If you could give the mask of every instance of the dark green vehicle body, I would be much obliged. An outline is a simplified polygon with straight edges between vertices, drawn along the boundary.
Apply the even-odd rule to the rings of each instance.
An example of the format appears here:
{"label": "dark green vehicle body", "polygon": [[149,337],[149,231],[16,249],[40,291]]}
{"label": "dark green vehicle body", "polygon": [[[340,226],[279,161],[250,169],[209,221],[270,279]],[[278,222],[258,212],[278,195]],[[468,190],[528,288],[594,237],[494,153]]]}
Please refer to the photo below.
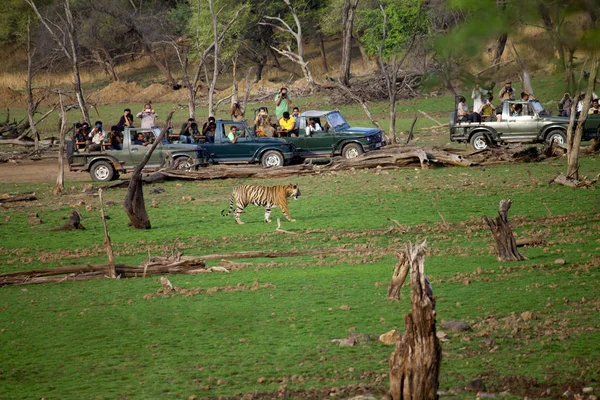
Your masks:
{"label": "dark green vehicle body", "polygon": [[[297,157],[302,158],[327,157],[341,155],[348,159],[354,158],[366,152],[377,150],[386,145],[382,131],[374,128],[350,127],[340,112],[336,111],[306,111],[300,115],[298,123],[298,137],[289,137],[285,138],[296,146]],[[305,132],[309,119],[316,119],[323,130],[314,132],[308,137]]]}
{"label": "dark green vehicle body", "polygon": [[[108,181],[118,178],[119,173],[133,170],[145,157],[151,145],[144,146],[133,144],[133,140],[139,132],[149,133],[148,129],[126,127],[123,133],[122,151],[113,149],[105,143],[102,151],[87,152],[83,149],[76,149],[76,144],[71,141],[67,141],[67,159],[71,171],[88,171],[94,181]],[[202,148],[197,144],[188,144],[172,143],[165,137],[162,142],[158,144],[145,166],[145,170],[155,170],[165,165],[166,161],[173,160],[173,165],[179,169],[193,169],[207,162],[206,156]],[[153,127],[150,134],[157,138],[160,133],[160,128]]]}
{"label": "dark green vehicle body", "polygon": [[[289,163],[295,155],[295,149],[294,145],[287,141],[279,138],[257,137],[252,129],[248,127],[245,121],[236,122],[231,120],[216,120],[217,127],[213,142],[206,141],[200,144],[208,153],[211,159],[217,163],[233,164],[246,163],[262,163],[265,167],[276,166],[282,166]],[[231,126],[236,126],[239,135],[234,144],[225,136],[229,131]]]}

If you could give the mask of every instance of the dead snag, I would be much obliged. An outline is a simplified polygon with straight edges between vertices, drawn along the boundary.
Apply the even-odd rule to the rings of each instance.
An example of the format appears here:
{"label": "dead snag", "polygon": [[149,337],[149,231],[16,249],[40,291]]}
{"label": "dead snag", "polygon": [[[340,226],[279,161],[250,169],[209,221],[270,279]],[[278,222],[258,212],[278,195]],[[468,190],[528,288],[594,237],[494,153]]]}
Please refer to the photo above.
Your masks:
{"label": "dead snag", "polygon": [[387,298],[390,300],[399,300],[400,290],[404,283],[408,274],[410,266],[409,261],[406,256],[406,251],[402,251],[397,254],[399,260],[398,261],[394,268],[391,282],[388,287]]}
{"label": "dead snag", "polygon": [[405,314],[405,331],[389,359],[389,367],[390,389],[388,393],[388,398],[394,400],[425,400],[438,399],[439,377],[442,355],[442,350],[436,334],[436,323],[435,300],[429,283],[424,273],[424,258],[426,245],[426,241],[415,247],[409,242],[404,250],[407,265],[410,265],[411,275],[411,313]]}
{"label": "dead snag", "polygon": [[496,257],[498,261],[515,261],[526,260],[526,258],[517,251],[517,244],[512,231],[509,225],[507,215],[513,201],[509,199],[504,199],[500,201],[498,215],[495,220],[491,220],[488,216],[483,216],[488,225],[495,241],[496,253]]}
{"label": "dead snag", "polygon": [[108,230],[107,225],[104,209],[104,205],[102,195],[102,189],[98,190],[100,204],[101,216],[102,221],[104,230],[104,235],[105,237],[104,241],[105,249],[107,254],[109,271],[109,278],[117,278],[116,272],[114,254]]}
{"label": "dead snag", "polygon": [[69,221],[64,225],[60,227],[49,229],[51,231],[76,230],[85,230],[85,227],[81,224],[80,220],[81,218],[79,213],[75,210],[73,210],[69,215]]}
{"label": "dead snag", "polygon": [[136,168],[130,181],[124,202],[124,208],[130,220],[130,225],[137,229],[150,229],[151,225],[149,219],[145,206],[142,185],[142,171],[156,147],[161,143],[168,130],[172,116],[175,111],[171,111],[166,120],[165,126],[161,131],[159,136],[155,140],[151,147],[146,154],[144,158]]}

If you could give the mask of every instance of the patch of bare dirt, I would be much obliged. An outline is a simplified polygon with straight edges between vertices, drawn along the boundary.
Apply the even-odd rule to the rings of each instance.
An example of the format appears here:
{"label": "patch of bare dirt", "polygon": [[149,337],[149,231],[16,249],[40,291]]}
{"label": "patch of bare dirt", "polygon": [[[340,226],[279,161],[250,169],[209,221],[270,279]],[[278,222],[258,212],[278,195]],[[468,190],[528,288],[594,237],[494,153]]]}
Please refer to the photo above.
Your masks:
{"label": "patch of bare dirt", "polygon": [[21,95],[21,93],[17,91],[7,87],[0,87],[0,96],[1,106],[10,108],[11,107],[20,107],[25,106],[27,102],[26,97]]}
{"label": "patch of bare dirt", "polygon": [[90,99],[97,104],[109,104],[130,102],[132,98],[143,90],[141,86],[134,82],[118,81],[110,84],[98,91],[94,93],[90,96]]}
{"label": "patch of bare dirt", "polygon": [[[58,161],[55,159],[44,159],[39,161],[35,161],[25,160],[0,164],[0,175],[2,178],[2,182],[20,183],[27,182],[56,182],[58,174]],[[65,181],[67,186],[69,182],[82,181],[90,181],[91,179],[89,174],[85,172],[72,172],[67,169],[65,171]]]}
{"label": "patch of bare dirt", "polygon": [[[171,87],[166,85],[156,83],[132,93],[128,100],[141,103],[147,103],[158,102],[161,97],[171,93],[173,90]],[[184,90],[184,95],[186,94]]]}

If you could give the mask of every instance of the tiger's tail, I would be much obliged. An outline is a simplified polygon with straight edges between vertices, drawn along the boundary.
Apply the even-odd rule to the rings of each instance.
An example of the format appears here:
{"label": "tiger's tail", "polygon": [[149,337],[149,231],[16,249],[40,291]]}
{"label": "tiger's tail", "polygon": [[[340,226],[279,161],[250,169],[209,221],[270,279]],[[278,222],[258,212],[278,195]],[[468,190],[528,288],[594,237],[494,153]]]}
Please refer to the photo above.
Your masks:
{"label": "tiger's tail", "polygon": [[235,193],[233,193],[230,199],[230,205],[229,210],[226,214],[226,210],[224,208],[221,212],[221,215],[225,217],[231,215],[234,209],[235,195]]}

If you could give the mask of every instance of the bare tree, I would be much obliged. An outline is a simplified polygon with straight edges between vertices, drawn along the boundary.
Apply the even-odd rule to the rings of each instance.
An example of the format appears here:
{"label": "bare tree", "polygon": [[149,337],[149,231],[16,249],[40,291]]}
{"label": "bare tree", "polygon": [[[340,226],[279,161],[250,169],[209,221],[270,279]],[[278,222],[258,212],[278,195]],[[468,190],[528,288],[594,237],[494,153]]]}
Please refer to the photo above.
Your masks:
{"label": "bare tree", "polygon": [[53,190],[53,194],[59,194],[64,192],[64,163],[65,141],[65,136],[68,129],[67,127],[66,112],[65,107],[63,101],[63,97],[61,92],[59,92],[60,114],[60,134],[58,156],[58,173],[56,185]]}
{"label": "bare tree", "polygon": [[[206,65],[206,61],[212,51],[215,58],[215,69],[217,76],[213,70],[213,80],[215,84],[218,77],[218,56],[219,48],[225,38],[227,33],[240,16],[246,5],[239,8],[234,15],[224,26],[220,31],[216,25],[217,19],[224,8],[222,8],[215,14],[212,6],[212,0],[208,3],[211,11],[211,21],[213,32],[213,41],[205,47],[197,34],[196,43],[192,44],[190,38],[181,37],[171,38],[171,43],[176,52],[182,74],[182,79],[184,84],[188,90],[188,109],[190,118],[195,118],[196,110],[196,102],[198,87],[202,71]],[[192,51],[196,52],[198,61],[195,66],[193,73],[190,72],[190,63],[189,59]],[[213,110],[214,106],[209,105],[209,112]],[[214,85],[211,91],[214,97]],[[200,1],[198,1],[198,9],[200,5]],[[209,94],[209,104],[211,99]]]}
{"label": "bare tree", "polygon": [[343,85],[349,86],[350,72],[351,61],[352,37],[354,16],[359,0],[345,0],[344,5],[342,10],[343,26],[342,58],[340,68],[340,80]]}
{"label": "bare tree", "polygon": [[[498,35],[495,41],[493,48],[492,61],[492,65],[496,65],[500,63],[504,52],[508,37],[506,30]],[[505,11],[506,7],[506,0],[496,0],[496,4],[500,12]]]}
{"label": "bare tree", "polygon": [[33,57],[35,53],[35,48],[32,43],[31,36],[31,19],[28,17],[27,28],[27,41],[26,45],[27,49],[27,72],[26,89],[28,97],[28,109],[27,109],[29,125],[34,137],[35,151],[39,150],[39,143],[40,137],[34,122],[34,116],[37,106],[34,101],[32,89],[32,82],[34,73],[33,70]]}
{"label": "bare tree", "polygon": [[77,101],[84,120],[89,122],[90,120],[81,84],[80,73],[80,48],[78,42],[76,26],[74,22],[69,0],[64,0],[62,6],[62,13],[56,13],[59,22],[54,22],[49,19],[42,16],[33,0],[24,0],[33,10],[40,21],[48,31],[54,41],[71,63],[73,71],[74,85]]}
{"label": "bare tree", "polygon": [[386,39],[387,31],[386,32],[387,20],[387,16],[382,5],[380,7],[383,17],[383,23],[382,25],[383,33],[381,42],[378,47],[378,60],[380,65],[381,73],[384,75],[389,98],[389,131],[388,135],[392,138],[394,144],[396,141],[396,131],[395,127],[396,113],[396,105],[398,89],[397,84],[399,70],[406,59],[411,50],[416,38],[417,32],[415,31],[403,56],[399,59],[396,53],[393,54],[390,62],[386,64],[384,61],[383,50]]}
{"label": "bare tree", "polygon": [[[575,125],[576,113],[574,109],[576,105],[574,100],[570,123],[567,132],[567,159],[568,165],[567,174],[567,178],[579,180],[579,176],[578,172],[579,168],[579,157],[580,147],[585,121],[588,115],[599,67],[599,52],[596,48],[593,52],[591,65],[585,95],[582,100],[578,95],[574,98],[583,101],[583,106]],[[575,131],[572,130],[576,124]]]}
{"label": "bare tree", "polygon": [[287,46],[287,50],[283,50],[271,45],[271,48],[280,54],[285,56],[292,61],[296,63],[300,66],[304,76],[311,88],[315,88],[316,84],[312,76],[308,63],[305,59],[304,53],[303,36],[300,20],[296,11],[289,0],[283,0],[290,10],[294,19],[296,30],[295,30],[286,22],[282,18],[278,17],[265,16],[264,18],[278,23],[264,22],[260,22],[261,25],[266,25],[271,26],[279,31],[291,34],[296,41],[297,51],[293,52],[290,46]]}

